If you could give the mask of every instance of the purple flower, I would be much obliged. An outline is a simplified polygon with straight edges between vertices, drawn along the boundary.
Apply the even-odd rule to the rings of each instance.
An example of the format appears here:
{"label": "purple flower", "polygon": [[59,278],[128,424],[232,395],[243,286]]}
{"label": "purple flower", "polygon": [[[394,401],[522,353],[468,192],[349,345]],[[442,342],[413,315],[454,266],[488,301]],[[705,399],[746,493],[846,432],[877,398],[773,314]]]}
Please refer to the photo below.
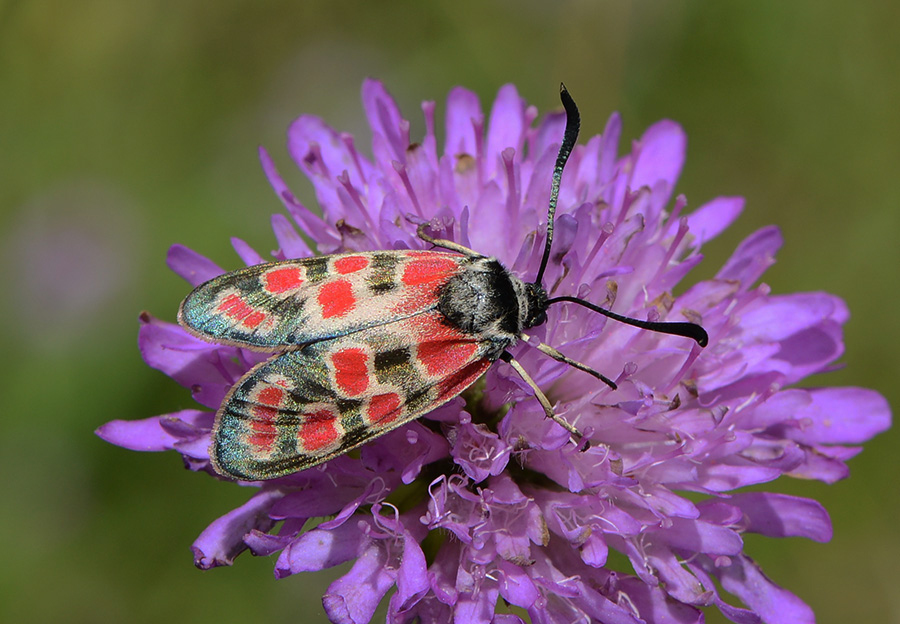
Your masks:
{"label": "purple flower", "polygon": [[[529,388],[506,363],[492,366],[482,385],[429,414],[362,447],[358,454],[258,485],[246,504],[212,523],[194,544],[196,566],[229,565],[242,550],[277,555],[276,577],[352,562],[350,571],[332,584],[322,602],[333,623],[366,623],[389,591],[389,622],[522,622],[517,615],[494,613],[500,598],[537,622],[701,622],[703,607],[714,606],[734,622],[812,622],[813,613],[800,599],[770,581],[744,550],[744,533],[828,541],[832,529],[826,511],[815,500],[741,489],[786,475],[832,482],[847,476],[846,461],[860,451],[859,444],[890,426],[890,410],[881,395],[863,388],[795,388],[797,381],[829,369],[843,352],[842,327],[849,314],[840,298],[821,292],[774,295],[759,280],[783,242],[777,228],[764,228],[745,239],[713,279],[672,292],[701,258],[700,247],[730,225],[744,208],[741,198],[718,197],[685,215],[686,199],[672,194],[685,157],[686,137],[679,126],[667,120],[651,126],[623,157],[618,154],[621,120],[614,114],[603,133],[575,148],[563,175],[553,254],[544,279],[551,296],[575,295],[632,317],[702,322],[711,339],[704,350],[687,340],[621,324],[575,305],[553,305],[547,323],[532,330],[533,336],[615,379],[616,391],[522,343],[513,353],[555,404],[555,411],[591,437],[592,448],[580,452],[563,429],[546,417]],[[291,218],[272,216],[279,259],[352,250],[424,248],[413,223],[431,220],[435,234],[497,258],[520,277],[533,278],[540,263],[550,180],[565,121],[561,113],[538,117],[511,86],[502,87],[487,120],[474,93],[456,87],[448,97],[443,152],[438,153],[434,102],[423,103],[426,136],[414,142],[396,104],[379,83],[367,80],[361,93],[373,134],[370,159],[358,151],[353,139],[306,115],[289,130],[288,150],[314,186],[323,216],[307,210],[290,192],[264,149],[260,153],[264,170]],[[145,360],[189,389],[199,404],[214,411],[239,378],[266,355],[197,340],[176,325],[143,315],[138,343]],[[189,468],[215,474],[208,461],[212,411],[187,410],[140,421],[113,421],[97,430],[108,441],[135,450],[176,449]],[[169,266],[194,286],[224,271],[213,262],[177,245],[169,252]],[[248,266],[265,260],[237,238],[234,248]],[[611,549],[629,560],[627,573],[606,568]],[[327,520],[306,531],[307,521],[322,517]]]}

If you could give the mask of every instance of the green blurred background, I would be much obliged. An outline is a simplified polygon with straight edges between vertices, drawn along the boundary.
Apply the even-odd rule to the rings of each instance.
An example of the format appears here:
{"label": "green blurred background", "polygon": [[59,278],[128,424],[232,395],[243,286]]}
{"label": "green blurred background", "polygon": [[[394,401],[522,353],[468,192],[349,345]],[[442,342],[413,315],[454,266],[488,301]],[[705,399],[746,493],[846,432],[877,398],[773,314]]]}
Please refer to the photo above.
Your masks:
{"label": "green blurred background", "polygon": [[[776,292],[824,289],[846,298],[851,310],[844,368],[812,383],[873,386],[897,405],[900,339],[894,309],[897,300],[900,138],[900,4],[887,2],[577,2],[499,1],[415,2],[265,1],[171,2],[84,0],[78,2],[0,1],[0,234],[3,258],[2,349],[0,622],[270,622],[325,621],[319,598],[333,576],[322,572],[275,582],[272,560],[242,556],[234,567],[202,573],[191,565],[190,543],[210,521],[244,501],[249,492],[183,470],[177,454],[135,454],[103,443],[92,430],[112,418],[136,419],[192,406],[188,392],[141,362],[136,346],[137,315],[144,308],[170,321],[188,286],[164,267],[165,250],[174,242],[185,243],[230,268],[239,266],[228,239],[237,234],[265,253],[275,246],[268,215],[282,209],[258,166],[256,146],[266,144],[302,200],[313,203],[311,189],[285,156],[284,132],[294,116],[311,112],[368,142],[358,91],[365,75],[383,79],[421,137],[420,100],[442,100],[457,83],[478,91],[486,110],[500,85],[511,81],[542,113],[557,106],[557,84],[563,79],[583,110],[583,138],[600,131],[612,110],[623,113],[627,142],[663,116],[681,122],[691,138],[680,188],[693,207],[724,193],[748,198],[746,213],[709,251],[693,278],[710,277],[740,239],[765,223],[782,226],[787,244],[766,278]],[[831,487],[814,482],[780,481],[773,488],[821,500],[832,514],[836,535],[830,544],[748,538],[748,550],[772,577],[814,606],[821,622],[900,622],[897,432],[877,437],[851,465],[852,477]]]}

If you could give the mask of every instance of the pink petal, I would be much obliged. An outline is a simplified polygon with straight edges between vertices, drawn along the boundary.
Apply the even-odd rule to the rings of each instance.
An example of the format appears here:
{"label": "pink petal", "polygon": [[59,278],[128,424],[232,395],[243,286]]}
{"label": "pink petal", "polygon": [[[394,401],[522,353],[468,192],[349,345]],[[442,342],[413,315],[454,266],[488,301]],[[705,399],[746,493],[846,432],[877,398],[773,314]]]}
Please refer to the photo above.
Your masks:
{"label": "pink petal", "polygon": [[382,83],[368,78],[363,84],[362,91],[363,106],[373,134],[384,139],[389,150],[390,158],[399,162],[405,162],[405,152],[409,145],[408,138],[404,136],[402,128],[406,127],[408,135],[408,125],[403,118],[396,103],[387,91]]}
{"label": "pink petal", "polygon": [[349,523],[331,530],[314,529],[305,533],[294,541],[279,557],[276,567],[276,575],[281,578],[290,574],[306,571],[318,571],[341,564],[357,556],[365,538],[356,523]]}
{"label": "pink petal", "polygon": [[500,89],[494,102],[489,119],[485,159],[488,177],[498,170],[500,155],[504,149],[511,148],[517,153],[521,153],[524,143],[526,125],[525,104],[514,85],[508,83]]}
{"label": "pink petal", "polygon": [[864,442],[879,433],[886,431],[891,426],[891,409],[886,399],[880,394],[870,389],[854,387],[816,388],[808,392],[813,402],[797,413],[796,417],[803,421],[801,432],[795,439],[822,444],[856,444]]}
{"label": "pink petal", "polygon": [[171,450],[180,438],[170,433],[159,423],[162,418],[170,418],[188,422],[197,420],[201,416],[209,413],[196,410],[185,410],[178,412],[134,421],[114,420],[107,423],[98,428],[94,433],[107,442],[132,450],[153,452]]}
{"label": "pink petal", "polygon": [[715,238],[732,224],[742,212],[745,202],[743,197],[719,197],[701,206],[687,216],[690,234],[697,239],[697,247]]}
{"label": "pink petal", "polygon": [[499,568],[502,574],[499,580],[499,593],[509,603],[526,609],[531,608],[540,596],[537,588],[532,580],[522,568],[507,561],[499,561]]}
{"label": "pink petal", "polygon": [[247,243],[241,239],[234,237],[231,240],[233,247],[241,259],[247,266],[251,266],[263,263],[267,261]]}
{"label": "pink petal", "polygon": [[271,222],[274,233],[283,257],[285,259],[305,258],[314,255],[312,251],[307,244],[296,231],[291,223],[283,214],[277,214],[272,215]]}
{"label": "pink petal", "polygon": [[654,188],[660,180],[665,182],[671,195],[681,171],[686,156],[687,137],[684,131],[677,123],[667,120],[663,120],[652,125],[640,139],[637,158],[631,178],[631,190],[637,190],[643,186]]}
{"label": "pink petal", "polygon": [[254,528],[266,533],[274,523],[268,518],[267,511],[272,502],[280,497],[281,493],[277,491],[261,491],[243,505],[222,516],[207,527],[194,543],[192,547],[195,565],[203,570],[219,566],[231,565],[235,557],[247,548],[242,538]]}
{"label": "pink petal", "polygon": [[193,286],[197,286],[225,272],[226,271],[204,256],[182,245],[176,244],[171,246],[168,252],[166,261],[169,268]]}
{"label": "pink petal", "polygon": [[745,557],[732,558],[732,565],[721,570],[721,582],[724,589],[738,597],[763,619],[768,624],[814,624],[815,617],[811,609],[796,596],[776,585],[764,575],[755,562]]}
{"label": "pink petal", "polygon": [[336,624],[365,624],[370,621],[380,601],[394,584],[394,579],[385,568],[386,559],[384,551],[376,544],[371,544],[359,556],[349,572],[331,584],[323,598],[323,605],[330,620]]}
{"label": "pink petal", "polygon": [[473,156],[478,156],[477,142],[474,123],[483,123],[483,114],[478,96],[474,92],[456,86],[450,92],[447,99],[446,122],[446,137],[444,155],[454,158],[462,154]]}
{"label": "pink petal", "polygon": [[734,280],[740,283],[744,290],[750,288],[761,276],[765,270],[775,262],[775,255],[782,245],[783,240],[779,230],[774,225],[759,230],[742,241],[737,249],[715,277],[721,280]]}
{"label": "pink petal", "polygon": [[821,504],[814,500],[777,493],[761,492],[739,493],[728,500],[728,504],[735,505],[741,509],[749,522],[747,530],[771,537],[788,537],[801,536],[820,542],[828,542],[832,536],[832,525],[827,512]]}

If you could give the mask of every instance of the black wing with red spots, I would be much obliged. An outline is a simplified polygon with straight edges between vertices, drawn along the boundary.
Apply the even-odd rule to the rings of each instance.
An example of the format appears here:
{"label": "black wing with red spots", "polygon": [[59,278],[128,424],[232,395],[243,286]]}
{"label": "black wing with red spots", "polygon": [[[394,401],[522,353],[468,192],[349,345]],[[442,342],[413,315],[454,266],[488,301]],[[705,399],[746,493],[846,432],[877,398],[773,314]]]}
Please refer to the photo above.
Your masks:
{"label": "black wing with red spots", "polygon": [[440,406],[467,388],[492,364],[484,355],[485,345],[446,323],[439,311],[431,311],[359,332],[315,342],[279,355],[251,370],[236,384],[216,416],[210,457],[217,472],[243,480],[261,480],[274,478],[312,467],[369,441]]}
{"label": "black wing with red spots", "polygon": [[261,350],[284,350],[312,342],[333,338],[410,317],[435,308],[438,291],[471,260],[463,256],[443,252],[408,250],[342,254],[262,264],[221,275],[197,287],[184,301],[179,309],[178,320],[185,328],[203,339]]}

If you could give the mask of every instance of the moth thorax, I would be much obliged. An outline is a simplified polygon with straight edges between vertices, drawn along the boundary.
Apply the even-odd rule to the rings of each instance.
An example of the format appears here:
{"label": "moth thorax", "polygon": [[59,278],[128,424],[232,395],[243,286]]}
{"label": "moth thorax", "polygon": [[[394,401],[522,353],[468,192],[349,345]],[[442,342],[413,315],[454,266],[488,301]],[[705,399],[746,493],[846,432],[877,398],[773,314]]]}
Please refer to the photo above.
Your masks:
{"label": "moth thorax", "polygon": [[513,343],[522,329],[520,307],[522,282],[508,272],[495,258],[476,258],[443,286],[439,294],[438,310],[442,313],[449,323],[466,333],[491,338],[511,336]]}

